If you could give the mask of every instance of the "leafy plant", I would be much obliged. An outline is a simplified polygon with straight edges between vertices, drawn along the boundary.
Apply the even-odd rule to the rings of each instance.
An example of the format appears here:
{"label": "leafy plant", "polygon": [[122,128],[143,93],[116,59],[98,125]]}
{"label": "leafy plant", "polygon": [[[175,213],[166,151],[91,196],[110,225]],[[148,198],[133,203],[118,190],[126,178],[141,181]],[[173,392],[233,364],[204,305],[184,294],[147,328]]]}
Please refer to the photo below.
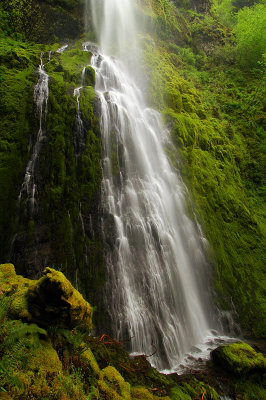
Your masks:
{"label": "leafy plant", "polygon": [[236,37],[236,45],[238,54],[238,58],[241,65],[248,68],[255,67],[263,60],[263,55],[266,51],[266,28],[265,30],[266,22],[266,7],[262,4],[257,4],[252,7],[245,7],[238,12],[237,17],[237,23],[234,29]]}

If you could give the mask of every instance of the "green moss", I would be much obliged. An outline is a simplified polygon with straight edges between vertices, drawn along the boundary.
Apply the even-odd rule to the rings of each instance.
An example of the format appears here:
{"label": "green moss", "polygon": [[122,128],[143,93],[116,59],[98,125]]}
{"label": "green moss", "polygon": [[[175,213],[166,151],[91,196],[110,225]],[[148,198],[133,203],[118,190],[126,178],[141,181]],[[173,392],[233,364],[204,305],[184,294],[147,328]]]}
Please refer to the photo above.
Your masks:
{"label": "green moss", "polygon": [[1,247],[0,256],[3,261],[6,260],[6,254],[9,253],[10,239],[13,233],[17,211],[17,201],[23,178],[23,173],[26,167],[29,155],[28,144],[28,138],[37,131],[37,126],[35,126],[33,96],[33,85],[36,81],[36,74],[34,73],[37,68],[39,60],[39,55],[44,46],[27,43],[4,37],[0,39],[0,60],[1,64],[0,73],[0,103],[1,111],[0,128],[1,132],[0,149],[0,220],[1,229],[0,232]]}
{"label": "green moss", "polygon": [[[76,48],[66,51],[60,55],[61,63],[63,67],[64,71],[64,79],[66,80],[75,82],[77,84],[81,84],[81,73],[84,67],[89,65],[91,57],[91,53],[82,51],[80,43],[77,43]],[[89,67],[87,67],[86,70],[85,76],[89,81],[93,82],[93,75]]]}
{"label": "green moss", "polygon": [[237,393],[241,393],[243,400],[251,400],[264,399],[266,396],[266,389],[264,384],[263,386],[263,382],[261,383],[253,382],[249,380],[245,379],[242,379],[235,383],[235,389]]}
{"label": "green moss", "polygon": [[8,295],[10,299],[9,312],[14,318],[18,318],[29,321],[35,321],[42,325],[53,324],[68,326],[84,325],[89,330],[92,322],[92,310],[90,305],[86,302],[82,296],[71,284],[62,273],[50,268],[46,268],[43,274],[44,276],[37,281],[33,281],[22,277],[23,276],[16,275],[14,266],[10,264],[4,264],[0,266],[0,285],[2,293]]}
{"label": "green moss", "polygon": [[95,71],[92,67],[88,66],[87,66],[85,70],[85,85],[89,86],[93,86],[94,88],[95,84]]}
{"label": "green moss", "polygon": [[92,310],[90,305],[86,302],[82,296],[71,284],[62,273],[50,268],[46,268],[43,273],[43,277],[39,279],[39,280],[34,287],[30,287],[27,294],[29,309],[33,319],[44,325],[53,323],[59,325],[71,327],[74,327],[78,325],[83,325],[88,329],[90,329],[92,321]]}
{"label": "green moss", "polygon": [[[56,54],[49,64],[49,72],[52,77],[50,85],[49,110],[47,118],[47,127],[50,132],[48,145],[45,150],[42,167],[44,184],[44,189],[41,195],[42,201],[42,207],[45,223],[52,227],[51,234],[52,257],[51,262],[59,266],[90,300],[93,293],[91,289],[93,279],[100,283],[96,276],[101,273],[101,282],[104,278],[102,271],[102,246],[98,237],[93,240],[85,235],[81,225],[80,212],[88,218],[95,201],[94,197],[99,190],[101,178],[101,170],[100,166],[101,154],[98,123],[94,110],[95,95],[92,86],[88,86],[82,90],[79,101],[81,114],[84,125],[84,149],[78,157],[75,156],[74,139],[75,120],[77,113],[77,104],[73,94],[74,87],[81,84],[81,75],[83,67],[90,62],[90,53],[81,51],[81,42],[77,44],[62,54]],[[91,73],[90,74],[91,81],[86,83],[94,84]]]}
{"label": "green moss", "polygon": [[24,371],[18,373],[18,377],[23,385],[23,393],[31,391],[32,395],[39,397],[44,397],[51,394],[55,397],[58,393],[60,386],[60,374],[62,371],[62,366],[56,352],[48,342],[41,342],[37,349],[30,349],[29,360]]}
{"label": "green moss", "polygon": [[[131,390],[132,400],[138,400],[136,399],[143,400],[154,400],[158,399],[158,397],[149,392],[146,388],[140,387],[133,387]],[[165,397],[159,397],[160,399],[165,400],[169,400],[171,399],[167,396],[163,396]]]}
{"label": "green moss", "polygon": [[100,375],[100,369],[90,348],[87,348],[81,355],[81,359],[84,363],[89,365],[89,366],[92,370],[95,375]]}
{"label": "green moss", "polygon": [[[192,196],[192,205],[210,245],[210,257],[215,265],[215,286],[217,290],[220,306],[229,310],[233,301],[243,326],[255,335],[262,336],[265,331],[265,303],[263,303],[263,288],[265,280],[263,276],[265,217],[265,207],[263,203],[263,171],[265,148],[262,123],[259,116],[263,114],[263,98],[266,92],[259,82],[264,79],[260,74],[251,76],[246,74],[233,65],[233,57],[228,62],[226,54],[234,51],[230,41],[230,33],[208,15],[204,16],[183,11],[183,15],[189,24],[183,25],[177,14],[172,14],[180,24],[183,38],[190,34],[193,41],[184,49],[180,44],[178,39],[169,35],[167,40],[162,40],[162,35],[151,30],[142,39],[145,57],[147,61],[145,68],[150,80],[148,97],[149,103],[161,111],[170,127],[174,142],[178,149],[180,162],[173,160],[173,151],[170,155],[171,162],[179,168]],[[153,12],[159,16],[163,15],[159,4],[152,3]],[[221,53],[224,57],[221,61]]]}
{"label": "green moss", "polygon": [[20,318],[23,320],[31,321],[31,316],[28,310],[27,292],[28,292],[29,287],[35,286],[35,282],[18,275],[16,275],[14,266],[11,264],[2,264],[0,267],[0,285],[2,293],[9,296],[10,301],[9,308],[9,313],[15,318]]}
{"label": "green moss", "polygon": [[130,387],[129,383],[125,382],[123,378],[115,368],[110,365],[101,371],[101,376],[98,382],[99,390],[101,394],[111,400],[126,400],[131,398],[130,393]]}
{"label": "green moss", "polygon": [[27,398],[28,394],[30,393],[38,398],[45,396],[49,396],[49,398],[56,398],[59,389],[61,385],[62,366],[57,354],[49,340],[43,340],[47,333],[35,325],[30,325],[23,323],[19,320],[11,321],[2,320],[0,332],[0,349],[1,353],[0,364],[1,393],[3,389],[15,399]]}
{"label": "green moss", "polygon": [[184,393],[181,387],[176,386],[172,388],[170,394],[170,398],[173,400],[191,400],[191,396],[188,394]]}
{"label": "green moss", "polygon": [[[13,65],[17,58],[19,67],[22,71],[3,69],[3,100],[8,111],[1,121],[6,135],[0,143],[0,151],[2,155],[0,166],[0,178],[1,192],[0,199],[2,214],[0,213],[2,250],[1,259],[9,257],[11,241],[12,243],[12,261],[16,263],[18,271],[35,277],[47,261],[52,265],[56,265],[67,274],[68,278],[78,286],[82,293],[91,299],[94,295],[91,289],[94,281],[99,288],[104,282],[102,255],[102,245],[99,237],[88,237],[88,232],[84,232],[80,217],[80,212],[88,219],[97,201],[101,178],[101,151],[98,122],[94,110],[95,96],[92,84],[94,84],[94,72],[88,67],[86,77],[86,88],[81,92],[80,101],[81,116],[84,124],[84,148],[78,158],[75,153],[74,138],[75,122],[77,114],[77,102],[73,94],[75,87],[81,84],[81,75],[83,67],[90,62],[90,53],[81,51],[81,42],[70,46],[64,54],[53,53],[48,63],[48,53],[44,54],[45,69],[49,75],[49,94],[47,118],[44,124],[47,139],[42,142],[36,180],[38,194],[37,207],[40,212],[33,216],[26,213],[27,200],[23,195],[18,210],[17,201],[30,153],[28,146],[29,136],[34,144],[38,127],[38,118],[34,115],[33,86],[36,82],[36,74],[31,73],[38,68],[40,47],[16,42],[8,39],[2,50],[0,44],[0,57],[2,51],[4,64]],[[23,73],[25,80],[21,86],[14,84]],[[33,266],[31,256],[38,246],[38,258],[34,257]],[[18,124],[17,110],[21,110],[21,124]],[[23,106],[26,99],[30,112]],[[9,100],[15,103],[9,108]],[[19,100],[23,93],[23,101]],[[23,254],[18,250],[23,248]],[[39,242],[41,233],[41,245]]]}
{"label": "green moss", "polygon": [[243,342],[238,342],[228,345],[221,346],[212,352],[212,356],[215,362],[219,363],[221,365],[227,370],[235,374],[240,375],[260,370],[261,371],[266,370],[266,359],[261,353],[257,353],[252,347],[247,344]]}

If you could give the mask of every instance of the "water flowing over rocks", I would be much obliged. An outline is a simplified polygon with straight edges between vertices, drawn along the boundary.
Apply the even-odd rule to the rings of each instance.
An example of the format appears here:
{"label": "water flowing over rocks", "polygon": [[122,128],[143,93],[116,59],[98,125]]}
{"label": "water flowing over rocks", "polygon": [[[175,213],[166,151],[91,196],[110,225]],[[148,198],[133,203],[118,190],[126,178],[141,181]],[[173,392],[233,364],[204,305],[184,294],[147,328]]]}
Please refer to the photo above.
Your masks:
{"label": "water flowing over rocks", "polygon": [[[45,72],[43,60],[44,55],[42,52],[40,59],[40,64],[37,71],[38,81],[34,88],[34,101],[36,105],[36,109],[39,120],[39,129],[36,136],[36,140],[32,150],[32,154],[26,168],[24,179],[21,190],[19,196],[19,203],[25,192],[27,198],[27,202],[29,205],[29,213],[33,215],[35,210],[36,204],[36,196],[38,192],[38,187],[36,181],[36,175],[38,171],[38,165],[39,159],[42,143],[45,138],[45,132],[44,123],[46,118],[47,110],[47,106],[49,94],[49,75]],[[51,54],[49,51],[48,56],[48,63],[50,60]]]}
{"label": "water flowing over rocks", "polygon": [[[114,218],[116,233],[113,244],[106,255],[106,261],[108,273],[105,302],[111,316],[113,333],[118,339],[130,341],[129,350],[134,354],[151,353],[152,348],[156,348],[156,354],[149,360],[160,369],[172,369],[193,346],[203,341],[212,326],[210,315],[212,311],[208,304],[210,291],[207,264],[200,232],[186,214],[185,199],[186,190],[184,184],[170,165],[163,146],[170,143],[169,134],[162,124],[160,114],[146,106],[144,97],[134,78],[131,61],[123,62],[128,43],[136,43],[134,10],[129,0],[124,1],[122,6],[119,1],[103,1],[102,18],[99,9],[92,3],[93,15],[100,43],[99,53],[94,48],[91,63],[96,73],[96,92],[101,105],[100,120],[103,153],[102,158],[103,179],[102,186],[102,199],[104,210]],[[103,221],[103,230],[107,231],[108,221]],[[121,59],[110,56],[113,50]],[[89,47],[85,43],[84,50]]]}

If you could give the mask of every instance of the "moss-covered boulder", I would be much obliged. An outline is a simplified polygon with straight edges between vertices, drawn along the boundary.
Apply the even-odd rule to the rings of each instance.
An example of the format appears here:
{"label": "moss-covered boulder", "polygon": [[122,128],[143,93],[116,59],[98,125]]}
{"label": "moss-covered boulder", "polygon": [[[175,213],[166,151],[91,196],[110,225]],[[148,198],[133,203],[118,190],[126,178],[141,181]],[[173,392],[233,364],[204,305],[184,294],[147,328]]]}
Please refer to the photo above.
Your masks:
{"label": "moss-covered boulder", "polygon": [[[31,393],[34,398],[43,398],[47,396],[53,397],[51,391],[56,398],[61,388],[62,372],[62,365],[56,351],[52,346],[52,344],[46,341],[41,341],[36,345],[29,348],[25,368],[21,369],[17,372],[17,376],[22,384],[21,389],[21,399],[25,393]],[[14,369],[14,375],[16,372]]]}
{"label": "moss-covered boulder", "polygon": [[117,400],[131,400],[130,389],[130,384],[124,380],[124,379],[116,369],[113,366],[109,366],[104,369],[101,372],[100,378],[98,382],[99,391],[104,398],[112,399]]}
{"label": "moss-covered boulder", "polygon": [[[134,387],[131,392],[132,394],[132,399],[135,400],[154,400],[158,399],[158,397],[149,392],[146,388],[140,387]],[[161,400],[169,400],[171,399],[167,396],[168,397],[160,397]]]}
{"label": "moss-covered boulder", "polygon": [[61,327],[70,329],[79,325],[84,325],[87,329],[91,329],[92,317],[92,308],[84,299],[80,293],[75,289],[62,273],[51,268],[46,268],[43,273],[43,277],[36,281],[25,278],[16,274],[13,264],[2,264],[0,267],[0,296],[5,294],[10,298],[9,311],[9,315],[14,318],[21,319],[28,322],[34,322],[41,326],[45,326],[56,325]]}
{"label": "moss-covered boulder", "polygon": [[95,86],[95,71],[92,67],[88,66],[85,69],[84,80],[85,78],[85,85],[94,86]]}
{"label": "moss-covered boulder", "polygon": [[115,339],[105,334],[100,337],[90,337],[89,332],[92,314],[91,307],[65,277],[63,273],[47,267],[39,280],[31,280],[17,275],[13,264],[2,264],[0,270],[0,399],[6,400],[10,399],[17,400],[31,399],[62,400],[102,400],[191,400],[203,395],[206,400],[218,400],[218,395],[213,388],[195,379],[182,380],[176,375],[167,376],[152,368],[145,355],[132,358]]}
{"label": "moss-covered boulder", "polygon": [[29,287],[36,284],[36,281],[31,280],[23,277],[16,274],[15,270],[14,265],[10,264],[0,264],[0,296],[4,295],[8,296],[9,300],[9,313],[10,317],[24,320],[25,321],[31,321],[31,316],[28,309],[27,295]]}
{"label": "moss-covered boulder", "polygon": [[84,299],[82,295],[75,289],[62,273],[51,268],[46,268],[43,272],[43,277],[38,281],[36,285],[29,288],[28,295],[28,307],[34,321],[40,325],[46,325],[55,324],[63,327],[72,328],[78,325],[85,325],[88,330],[91,326],[92,318],[92,308]]}
{"label": "moss-covered boulder", "polygon": [[252,347],[247,344],[240,341],[235,343],[228,345],[221,346],[211,352],[211,356],[214,362],[221,366],[226,370],[236,375],[245,374],[258,371],[266,371],[266,358],[261,353],[257,353]]}

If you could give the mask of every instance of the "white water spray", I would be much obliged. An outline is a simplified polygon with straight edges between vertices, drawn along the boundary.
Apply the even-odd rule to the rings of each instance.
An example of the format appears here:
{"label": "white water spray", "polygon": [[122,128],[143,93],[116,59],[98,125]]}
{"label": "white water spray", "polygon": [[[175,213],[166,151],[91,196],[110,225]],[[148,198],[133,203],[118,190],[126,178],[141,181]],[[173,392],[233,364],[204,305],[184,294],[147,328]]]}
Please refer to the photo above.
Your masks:
{"label": "white water spray", "polygon": [[[202,342],[207,335],[211,326],[208,305],[208,289],[207,267],[200,233],[186,214],[184,186],[170,165],[163,147],[170,142],[168,132],[163,128],[159,114],[146,106],[142,92],[136,85],[133,74],[129,74],[124,61],[125,54],[131,52],[131,44],[136,41],[134,10],[130,0],[91,0],[92,12],[100,43],[100,54],[93,48],[92,65],[96,72],[96,90],[101,106],[100,122],[103,145],[103,180],[102,185],[103,201],[106,212],[113,218],[116,234],[114,245],[107,255],[108,283],[106,302],[112,321],[114,334],[119,340],[130,340],[130,352],[151,354],[156,347],[156,354],[149,359],[158,369],[173,369],[195,344]],[[119,60],[110,56],[113,50],[119,56]],[[103,230],[108,231],[107,222],[103,222]]]}

